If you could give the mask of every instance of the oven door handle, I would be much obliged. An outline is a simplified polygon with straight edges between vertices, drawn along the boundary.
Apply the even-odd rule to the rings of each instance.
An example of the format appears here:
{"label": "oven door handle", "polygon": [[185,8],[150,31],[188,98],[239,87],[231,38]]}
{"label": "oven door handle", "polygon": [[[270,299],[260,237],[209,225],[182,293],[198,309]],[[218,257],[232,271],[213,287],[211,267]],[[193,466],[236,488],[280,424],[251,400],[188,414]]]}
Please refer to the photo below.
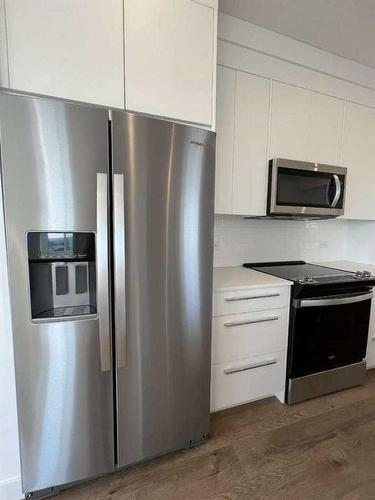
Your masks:
{"label": "oven door handle", "polygon": [[339,296],[334,296],[330,298],[326,297],[317,298],[311,299],[293,299],[293,306],[296,308],[312,307],[316,307],[336,305],[342,305],[356,303],[371,299],[372,299],[373,295],[373,291],[369,292],[361,293]]}

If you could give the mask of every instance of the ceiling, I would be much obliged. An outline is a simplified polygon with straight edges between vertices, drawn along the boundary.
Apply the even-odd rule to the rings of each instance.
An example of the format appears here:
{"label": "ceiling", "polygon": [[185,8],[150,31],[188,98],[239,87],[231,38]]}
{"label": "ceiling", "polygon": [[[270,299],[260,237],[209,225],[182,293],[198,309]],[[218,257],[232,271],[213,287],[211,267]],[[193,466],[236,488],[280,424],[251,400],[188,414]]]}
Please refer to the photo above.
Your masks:
{"label": "ceiling", "polygon": [[219,11],[237,17],[278,33],[287,36],[371,67],[375,69],[375,0],[219,0]]}

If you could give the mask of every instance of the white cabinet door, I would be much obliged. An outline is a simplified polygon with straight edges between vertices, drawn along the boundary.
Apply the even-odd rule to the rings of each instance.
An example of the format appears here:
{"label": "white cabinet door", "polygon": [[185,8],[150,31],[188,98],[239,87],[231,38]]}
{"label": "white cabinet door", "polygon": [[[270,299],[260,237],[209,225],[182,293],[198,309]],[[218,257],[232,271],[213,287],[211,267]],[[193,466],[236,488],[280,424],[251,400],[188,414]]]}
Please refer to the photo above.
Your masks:
{"label": "white cabinet door", "polygon": [[270,158],[278,157],[313,162],[337,165],[340,161],[340,149],[342,132],[344,101],[285,83],[274,82],[272,93],[272,110],[270,148]]}
{"label": "white cabinet door", "polygon": [[125,87],[126,109],[188,122],[211,126],[213,122],[213,100],[214,78],[216,63],[215,57],[217,12],[215,8],[190,0],[124,0],[125,38]]}
{"label": "white cabinet door", "polygon": [[375,368],[375,301],[373,300],[372,302],[369,328],[367,348],[366,357],[367,368]]}
{"label": "white cabinet door", "polygon": [[249,357],[230,362],[220,363],[212,365],[211,374],[211,411],[215,411],[233,406],[268,397],[281,393],[285,390],[285,373],[286,355],[285,350],[264,355]]}
{"label": "white cabinet door", "polygon": [[216,187],[215,212],[225,214],[258,215],[265,215],[266,207],[267,175],[267,150],[269,115],[270,80],[265,78],[233,70],[222,66],[218,66],[217,91],[217,128],[216,163]]}
{"label": "white cabinet door", "polygon": [[235,111],[234,153],[233,174],[233,190],[232,213],[244,215],[266,215],[267,178],[268,174],[267,157],[270,87],[270,80],[265,78],[237,71],[236,76]]}
{"label": "white cabinet door", "polygon": [[347,178],[345,208],[345,217],[355,219],[375,219],[375,208],[372,201],[375,197],[375,109],[347,102],[346,106],[342,153],[342,165],[348,169]]}
{"label": "white cabinet door", "polygon": [[5,0],[0,0],[0,87],[9,87],[8,72],[8,64],[7,49],[6,37],[5,14]]}
{"label": "white cabinet door", "polygon": [[114,107],[124,108],[123,8],[123,0],[6,0],[6,15],[9,57],[10,83],[11,88],[28,92],[48,95]]}
{"label": "white cabinet door", "polygon": [[216,161],[215,184],[215,213],[230,214],[232,209],[233,158],[234,132],[235,73],[235,71],[226,67],[218,66],[217,71],[217,101],[216,130],[217,134],[216,141]]}

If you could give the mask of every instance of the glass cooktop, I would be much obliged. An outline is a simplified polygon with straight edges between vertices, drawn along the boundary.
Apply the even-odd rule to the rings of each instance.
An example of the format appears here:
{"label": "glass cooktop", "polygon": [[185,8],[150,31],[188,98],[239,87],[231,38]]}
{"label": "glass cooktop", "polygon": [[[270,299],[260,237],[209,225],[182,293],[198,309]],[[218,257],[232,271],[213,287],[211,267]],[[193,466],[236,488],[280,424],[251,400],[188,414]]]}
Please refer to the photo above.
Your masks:
{"label": "glass cooktop", "polygon": [[306,263],[302,261],[293,261],[291,262],[247,263],[243,266],[249,268],[262,272],[283,278],[284,279],[296,282],[309,283],[322,283],[345,282],[350,282],[359,279],[374,279],[371,275],[364,275],[360,276],[355,273],[350,272],[333,268]]}

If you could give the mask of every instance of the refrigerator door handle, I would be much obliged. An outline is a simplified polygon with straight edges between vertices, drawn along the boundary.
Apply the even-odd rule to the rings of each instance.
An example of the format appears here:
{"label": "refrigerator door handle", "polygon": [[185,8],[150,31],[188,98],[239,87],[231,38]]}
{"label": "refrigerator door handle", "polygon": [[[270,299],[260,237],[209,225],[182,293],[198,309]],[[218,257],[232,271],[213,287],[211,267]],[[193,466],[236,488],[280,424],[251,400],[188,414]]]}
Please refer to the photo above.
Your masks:
{"label": "refrigerator door handle", "polygon": [[116,343],[116,350],[117,368],[122,368],[126,366],[126,300],[125,275],[126,271],[125,256],[125,225],[124,202],[124,174],[114,174],[113,181],[114,229],[114,292],[115,335]]}
{"label": "refrigerator door handle", "polygon": [[99,327],[100,355],[101,371],[109,371],[111,368],[110,322],[109,307],[109,283],[108,236],[108,187],[107,174],[101,173],[97,173],[97,255],[97,303]]}

